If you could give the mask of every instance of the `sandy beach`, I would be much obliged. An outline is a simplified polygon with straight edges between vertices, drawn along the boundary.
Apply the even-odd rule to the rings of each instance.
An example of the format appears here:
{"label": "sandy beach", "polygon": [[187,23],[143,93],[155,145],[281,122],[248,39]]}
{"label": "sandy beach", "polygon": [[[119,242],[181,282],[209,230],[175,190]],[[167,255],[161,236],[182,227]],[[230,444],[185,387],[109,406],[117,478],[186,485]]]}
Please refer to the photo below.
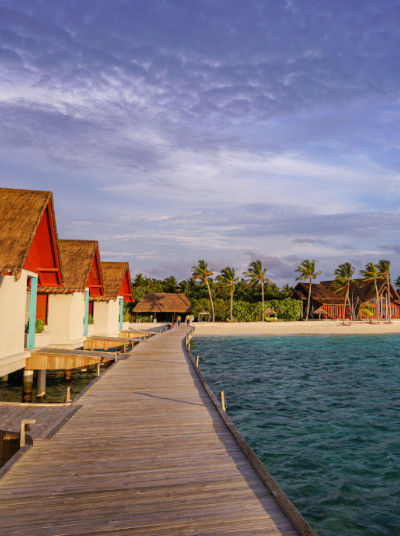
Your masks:
{"label": "sandy beach", "polygon": [[400,321],[396,320],[389,324],[384,322],[372,324],[368,322],[354,322],[349,325],[343,325],[341,321],[333,320],[320,320],[322,321],[264,323],[260,322],[248,323],[194,323],[195,331],[194,336],[263,336],[318,335],[369,335],[392,334],[400,334]]}

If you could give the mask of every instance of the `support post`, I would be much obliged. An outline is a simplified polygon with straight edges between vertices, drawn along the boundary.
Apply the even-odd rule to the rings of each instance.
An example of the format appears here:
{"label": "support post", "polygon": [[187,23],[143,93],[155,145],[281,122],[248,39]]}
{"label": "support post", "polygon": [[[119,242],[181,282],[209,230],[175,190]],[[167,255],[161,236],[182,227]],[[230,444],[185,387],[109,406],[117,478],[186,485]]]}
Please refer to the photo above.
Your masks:
{"label": "support post", "polygon": [[124,304],[124,299],[122,296],[120,299],[120,314],[119,323],[120,331],[122,331],[123,327],[123,322]]}
{"label": "support post", "polygon": [[71,386],[68,386],[66,391],[66,395],[65,402],[70,402],[71,400]]}
{"label": "support post", "polygon": [[224,390],[219,393],[219,395],[221,399],[221,405],[224,412],[226,412],[226,402]]}
{"label": "support post", "polygon": [[89,312],[89,290],[85,288],[85,292],[84,311],[84,334],[85,338],[88,334],[88,330]]}
{"label": "support post", "polygon": [[36,397],[37,399],[41,399],[45,398],[46,392],[46,370],[38,370],[37,375],[37,388]]}
{"label": "support post", "polygon": [[24,369],[23,376],[23,390],[22,401],[28,403],[32,401],[33,379],[34,375],[34,371],[32,370],[28,370]]}
{"label": "support post", "polygon": [[196,360],[196,366],[198,369],[199,365],[199,355],[197,355]]}
{"label": "support post", "polygon": [[100,365],[101,364],[97,363],[97,376],[100,376]]}
{"label": "support post", "polygon": [[65,381],[66,381],[70,382],[71,380],[71,370],[66,370],[68,369],[64,370],[64,377]]}
{"label": "support post", "polygon": [[38,277],[32,276],[31,280],[30,311],[29,317],[28,338],[28,348],[35,348],[36,319],[37,295]]}

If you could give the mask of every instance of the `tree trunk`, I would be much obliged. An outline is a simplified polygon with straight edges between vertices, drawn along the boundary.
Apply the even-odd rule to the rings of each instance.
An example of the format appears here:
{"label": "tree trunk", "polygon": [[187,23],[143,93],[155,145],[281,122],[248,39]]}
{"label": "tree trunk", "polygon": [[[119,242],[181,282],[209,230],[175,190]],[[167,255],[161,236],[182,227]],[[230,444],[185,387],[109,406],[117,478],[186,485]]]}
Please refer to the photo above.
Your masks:
{"label": "tree trunk", "polygon": [[212,310],[212,322],[215,322],[215,314],[214,307],[211,290],[208,280],[206,280],[206,285],[208,290],[210,302]]}
{"label": "tree trunk", "polygon": [[[349,284],[347,284],[346,289],[344,304],[343,315],[343,320],[342,318],[343,324],[343,325],[345,324],[346,314],[346,305],[349,300]],[[349,304],[349,310],[350,308],[350,302]]]}
{"label": "tree trunk", "polygon": [[376,317],[379,323],[379,295],[376,278],[375,277],[374,281],[376,296],[376,307],[375,309]]}
{"label": "tree trunk", "polygon": [[231,292],[230,295],[230,321],[233,322],[233,292]]}
{"label": "tree trunk", "polygon": [[311,292],[312,286],[312,282],[311,277],[309,282],[308,297],[307,306],[306,319],[304,320],[308,321],[310,308]]}
{"label": "tree trunk", "polygon": [[390,280],[388,275],[387,278],[387,290],[388,304],[389,310],[388,321],[390,324],[391,320],[391,308],[390,291]]}
{"label": "tree trunk", "polygon": [[262,320],[264,323],[265,318],[265,314],[264,299],[264,281],[261,282],[262,294]]}

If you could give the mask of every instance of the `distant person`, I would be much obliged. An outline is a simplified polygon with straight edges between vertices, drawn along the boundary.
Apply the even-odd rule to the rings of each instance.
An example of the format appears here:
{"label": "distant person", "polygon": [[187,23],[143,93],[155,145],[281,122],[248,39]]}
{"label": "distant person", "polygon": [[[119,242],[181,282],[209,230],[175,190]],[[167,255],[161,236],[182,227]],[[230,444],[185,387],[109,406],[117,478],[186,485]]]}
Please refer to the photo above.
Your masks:
{"label": "distant person", "polygon": [[177,318],[177,325],[179,326],[181,321],[181,317],[179,315]]}

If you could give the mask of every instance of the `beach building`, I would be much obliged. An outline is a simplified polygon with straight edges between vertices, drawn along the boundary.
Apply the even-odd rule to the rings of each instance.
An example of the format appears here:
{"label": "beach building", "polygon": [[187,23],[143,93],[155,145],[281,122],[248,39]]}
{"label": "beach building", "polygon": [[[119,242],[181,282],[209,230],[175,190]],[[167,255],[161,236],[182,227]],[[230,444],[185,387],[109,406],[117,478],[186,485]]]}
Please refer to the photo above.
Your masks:
{"label": "beach building", "polygon": [[[360,280],[355,280],[351,283],[349,295],[350,302],[353,313],[353,318],[364,318],[361,309],[363,305],[371,305],[373,309],[373,318],[378,319],[386,320],[390,318],[395,319],[400,319],[400,297],[398,293],[392,285],[387,286],[385,281],[378,281],[378,301],[376,298],[376,293],[375,286],[373,282],[365,284]],[[345,296],[343,292],[339,293],[335,291],[333,281],[325,281],[318,283],[313,283],[311,289],[310,312],[310,318],[339,319],[343,319],[343,304]],[[293,298],[302,300],[303,304],[303,314],[305,317],[306,312],[309,288],[309,284],[305,282],[299,282],[291,293]],[[346,317],[349,318],[350,314],[349,305],[346,308]]]}
{"label": "beach building", "polygon": [[163,321],[174,321],[178,315],[182,317],[190,312],[191,308],[191,303],[184,293],[148,293],[143,297],[135,307],[133,311],[134,313],[152,315],[154,320]]}
{"label": "beach building", "polygon": [[124,304],[133,302],[133,296],[130,272],[128,262],[101,262],[101,268],[103,279],[104,296],[93,298],[94,304],[93,315],[96,334],[109,335],[113,336],[118,334],[123,328],[123,316]]}
{"label": "beach building", "polygon": [[52,192],[40,191],[0,188],[0,317],[0,377],[25,367],[26,347],[33,348],[36,342],[36,318],[45,319],[47,298],[42,296],[43,287],[55,290],[62,287],[62,276]]}
{"label": "beach building", "polygon": [[97,241],[89,240],[58,240],[58,245],[63,272],[63,285],[56,289],[49,286],[41,289],[41,293],[46,294],[46,310],[44,315],[51,344],[67,346],[74,348],[81,346],[84,339],[88,334],[93,334],[95,330],[93,323],[94,303],[95,299],[104,295],[100,256]]}

